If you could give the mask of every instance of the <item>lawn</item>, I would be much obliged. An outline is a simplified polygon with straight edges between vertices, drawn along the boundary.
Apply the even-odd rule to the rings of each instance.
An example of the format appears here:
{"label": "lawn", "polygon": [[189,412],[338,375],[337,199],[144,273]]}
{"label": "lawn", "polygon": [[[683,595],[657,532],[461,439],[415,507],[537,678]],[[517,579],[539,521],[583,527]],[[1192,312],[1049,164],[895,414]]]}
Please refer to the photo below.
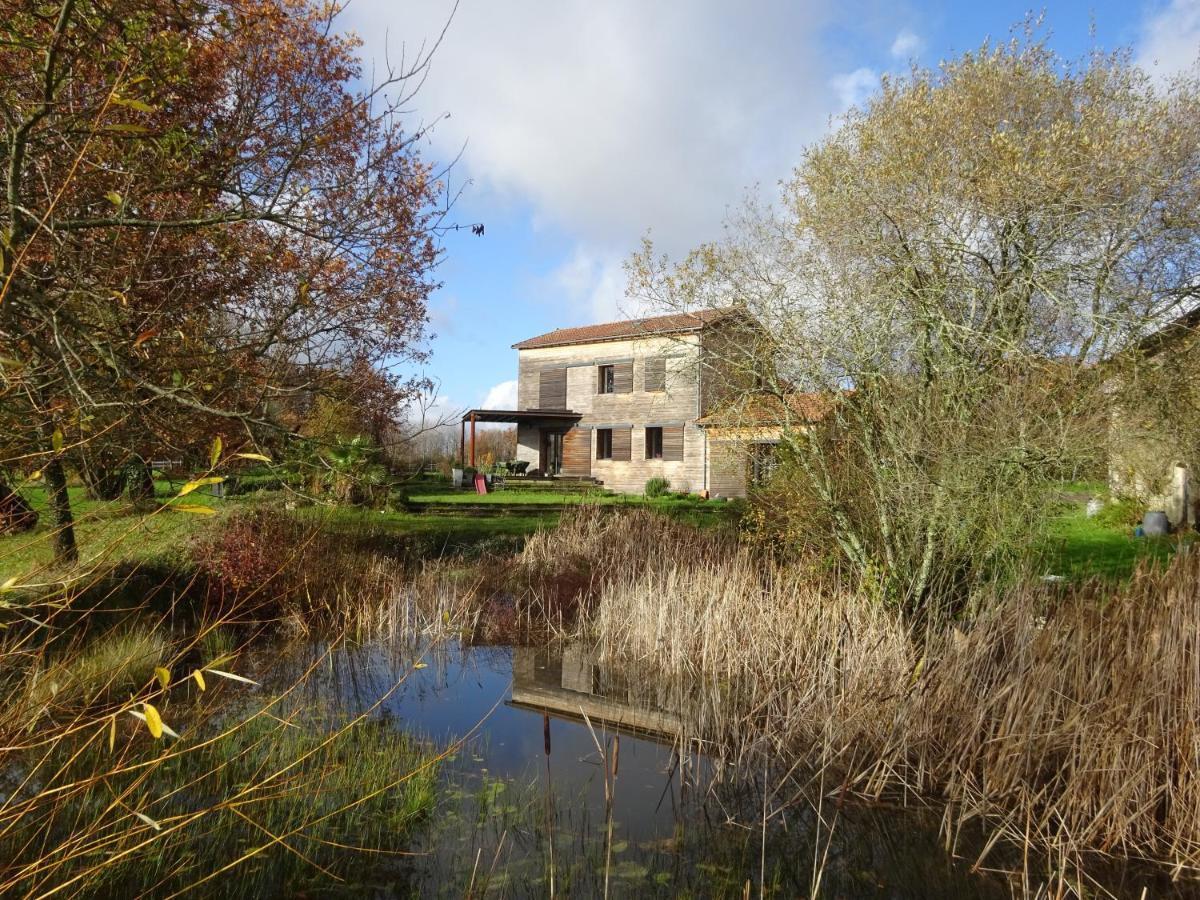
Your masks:
{"label": "lawn", "polygon": [[[405,499],[417,508],[381,512],[357,507],[305,506],[303,514],[322,519],[329,528],[357,528],[368,524],[372,529],[416,538],[425,551],[434,554],[488,546],[498,549],[519,546],[521,540],[540,529],[555,527],[564,508],[593,503],[607,507],[648,507],[699,526],[710,526],[727,520],[728,504],[673,496],[649,499],[600,491],[505,491],[482,495],[426,483]],[[232,512],[259,503],[279,502],[280,492],[267,490],[217,500],[202,489],[182,498],[175,497],[178,486],[159,481],[156,501],[136,507],[127,501],[99,501],[88,499],[82,487],[70,488],[82,565],[106,561],[187,563],[187,541],[201,531],[213,527]],[[0,582],[35,572],[45,576],[53,571],[50,518],[45,490],[39,486],[21,491],[42,516],[34,532],[0,538]],[[212,515],[174,510],[177,505],[215,509]]]}
{"label": "lawn", "polygon": [[1156,538],[1135,537],[1134,530],[1141,509],[1130,503],[1109,503],[1099,514],[1089,517],[1086,512],[1086,496],[1106,496],[1107,492],[1101,487],[1085,484],[1064,485],[1063,493],[1071,498],[1063,504],[1062,511],[1052,519],[1047,527],[1043,567],[1045,574],[1062,576],[1074,581],[1094,576],[1106,580],[1122,580],[1130,577],[1142,560],[1164,565],[1172,557],[1180,545],[1193,539],[1191,535]]}
{"label": "lawn", "polygon": [[[75,530],[82,563],[89,564],[104,560],[182,562],[185,542],[193,534],[223,517],[230,509],[247,502],[241,499],[219,500],[199,490],[183,498],[175,498],[166,482],[158,482],[156,501],[137,508],[127,500],[101,501],[89,499],[81,486],[69,488],[75,520]],[[0,583],[10,577],[47,569],[52,564],[51,526],[46,493],[43,487],[23,488],[22,494],[40,514],[39,526],[31,532],[0,537]],[[173,510],[175,505],[216,509],[212,515]]]}

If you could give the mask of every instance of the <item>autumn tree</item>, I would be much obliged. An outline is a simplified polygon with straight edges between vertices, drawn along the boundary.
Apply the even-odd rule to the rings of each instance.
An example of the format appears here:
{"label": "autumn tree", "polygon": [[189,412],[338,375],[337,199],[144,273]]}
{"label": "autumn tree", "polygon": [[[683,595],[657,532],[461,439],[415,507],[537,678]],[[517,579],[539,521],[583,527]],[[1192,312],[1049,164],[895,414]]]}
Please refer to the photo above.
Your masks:
{"label": "autumn tree", "polygon": [[832,401],[819,425],[795,420],[787,430],[777,499],[804,523],[796,539],[836,553],[874,594],[917,618],[957,611],[976,583],[1027,553],[1036,541],[1053,482],[1102,464],[1107,420],[1103,360],[1195,304],[1200,291],[1200,95],[1194,75],[1159,88],[1121,52],[1067,63],[1028,33],[1001,46],[987,44],[939,67],[884,80],[877,93],[805,153],[774,208],[751,204],[730,226],[726,241],[700,248],[674,268],[647,247],[630,267],[635,289],[671,307],[742,304],[762,323],[769,340],[766,394],[819,391]]}
{"label": "autumn tree", "polygon": [[399,366],[421,358],[426,302],[438,253],[435,237],[440,183],[416,151],[422,129],[406,127],[402,112],[429,59],[425,54],[363,88],[356,39],[337,33],[338,6],[295,0],[8,0],[0,18],[0,107],[4,130],[4,196],[0,204],[0,402],[16,456],[38,455],[52,499],[59,559],[75,557],[63,459],[121,433],[126,447],[203,440],[220,428],[249,440],[280,424],[273,411],[342,381],[347,365],[364,366],[399,396],[406,390]]}

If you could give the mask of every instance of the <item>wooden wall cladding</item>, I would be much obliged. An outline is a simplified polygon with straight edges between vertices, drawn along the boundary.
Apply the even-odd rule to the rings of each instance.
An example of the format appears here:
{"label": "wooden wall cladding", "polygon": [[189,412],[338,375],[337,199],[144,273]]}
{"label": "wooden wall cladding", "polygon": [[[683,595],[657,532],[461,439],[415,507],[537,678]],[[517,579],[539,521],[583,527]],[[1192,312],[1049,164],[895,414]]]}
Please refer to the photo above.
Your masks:
{"label": "wooden wall cladding", "polygon": [[567,385],[567,369],[563,367],[542,369],[539,375],[539,398],[538,409],[566,409]]}
{"label": "wooden wall cladding", "polygon": [[563,474],[575,476],[591,476],[592,446],[592,430],[576,427],[569,430],[564,437],[563,450]]}
{"label": "wooden wall cladding", "polygon": [[633,389],[633,362],[626,362],[613,364],[614,381],[613,382],[613,393],[631,393]]}
{"label": "wooden wall cladding", "polygon": [[612,428],[612,461],[631,461],[632,427]]}
{"label": "wooden wall cladding", "polygon": [[684,425],[675,426],[663,426],[662,431],[663,436],[662,457],[663,461],[684,461]]}
{"label": "wooden wall cladding", "polygon": [[648,357],[644,363],[644,392],[663,392],[666,388],[666,359],[662,357]]}

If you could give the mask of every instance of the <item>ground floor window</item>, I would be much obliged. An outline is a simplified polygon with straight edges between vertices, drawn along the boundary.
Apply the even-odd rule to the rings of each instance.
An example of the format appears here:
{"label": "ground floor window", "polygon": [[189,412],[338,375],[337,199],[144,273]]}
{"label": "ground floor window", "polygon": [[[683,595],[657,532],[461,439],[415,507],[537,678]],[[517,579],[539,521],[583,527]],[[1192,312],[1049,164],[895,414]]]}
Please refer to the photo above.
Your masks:
{"label": "ground floor window", "polygon": [[612,459],[612,429],[596,429],[596,459],[601,460]]}
{"label": "ground floor window", "polygon": [[750,462],[750,479],[752,484],[759,485],[769,480],[778,465],[777,450],[777,444],[770,442],[759,442],[751,445]]}
{"label": "ground floor window", "polygon": [[662,427],[645,427],[645,459],[663,459],[663,431]]}

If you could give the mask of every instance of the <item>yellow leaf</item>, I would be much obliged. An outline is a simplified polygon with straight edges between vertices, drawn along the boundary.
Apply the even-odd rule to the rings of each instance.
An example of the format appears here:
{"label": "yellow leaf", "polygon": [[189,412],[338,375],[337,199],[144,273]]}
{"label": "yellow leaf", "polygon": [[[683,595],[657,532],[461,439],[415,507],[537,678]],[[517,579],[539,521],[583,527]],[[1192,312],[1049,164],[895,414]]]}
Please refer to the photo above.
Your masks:
{"label": "yellow leaf", "polygon": [[922,655],[915,665],[910,677],[909,686],[910,690],[917,683],[923,671],[926,661],[926,655]]}
{"label": "yellow leaf", "polygon": [[170,508],[174,510],[192,514],[205,515],[215,515],[216,510],[211,507],[195,504],[173,504]]}
{"label": "yellow leaf", "polygon": [[145,719],[148,728],[150,732],[155,739],[160,739],[163,734],[163,723],[160,715],[158,711],[151,703],[143,702]]}
{"label": "yellow leaf", "polygon": [[123,199],[121,195],[113,190],[105,194],[105,198],[116,207],[121,207],[123,204]]}
{"label": "yellow leaf", "polygon": [[429,664],[422,662],[415,663],[413,668],[417,670],[427,668]]}
{"label": "yellow leaf", "polygon": [[41,470],[37,470],[30,475],[29,478],[31,481],[35,481],[39,480],[43,477],[43,473]]}
{"label": "yellow leaf", "polygon": [[151,113],[157,111],[157,108],[140,100],[129,98],[124,98],[115,96],[111,99],[114,104],[127,107],[145,113]]}
{"label": "yellow leaf", "polygon": [[169,686],[170,680],[170,672],[166,667],[155,667],[154,672],[155,676],[164,690]]}
{"label": "yellow leaf", "polygon": [[55,452],[59,452],[63,449],[64,443],[64,437],[61,428],[56,428],[52,435],[52,447]]}
{"label": "yellow leaf", "polygon": [[109,753],[113,752],[115,746],[116,730],[116,717],[115,715],[110,718],[110,723],[108,739],[108,743]]}
{"label": "yellow leaf", "polygon": [[194,491],[203,486],[222,483],[225,478],[218,476],[211,476],[190,481],[183,485],[177,496],[182,497]]}
{"label": "yellow leaf", "polygon": [[270,463],[271,461],[270,457],[257,453],[241,452],[234,454],[236,457]]}
{"label": "yellow leaf", "polygon": [[193,670],[192,676],[201,691],[206,691],[206,684],[202,672],[199,670]]}
{"label": "yellow leaf", "polygon": [[215,468],[219,460],[223,446],[222,438],[218,436],[214,438],[210,451],[210,468]]}
{"label": "yellow leaf", "polygon": [[9,591],[15,586],[18,580],[18,576],[11,576],[2,583],[0,583],[0,593]]}
{"label": "yellow leaf", "polygon": [[151,724],[151,717],[149,713],[152,709],[154,717],[156,717],[157,725],[161,733],[177,739],[179,735],[162,721],[156,709],[148,703],[142,703],[148,712],[144,712],[137,710],[127,710],[131,715],[143,722],[147,724],[153,734],[154,727]]}

